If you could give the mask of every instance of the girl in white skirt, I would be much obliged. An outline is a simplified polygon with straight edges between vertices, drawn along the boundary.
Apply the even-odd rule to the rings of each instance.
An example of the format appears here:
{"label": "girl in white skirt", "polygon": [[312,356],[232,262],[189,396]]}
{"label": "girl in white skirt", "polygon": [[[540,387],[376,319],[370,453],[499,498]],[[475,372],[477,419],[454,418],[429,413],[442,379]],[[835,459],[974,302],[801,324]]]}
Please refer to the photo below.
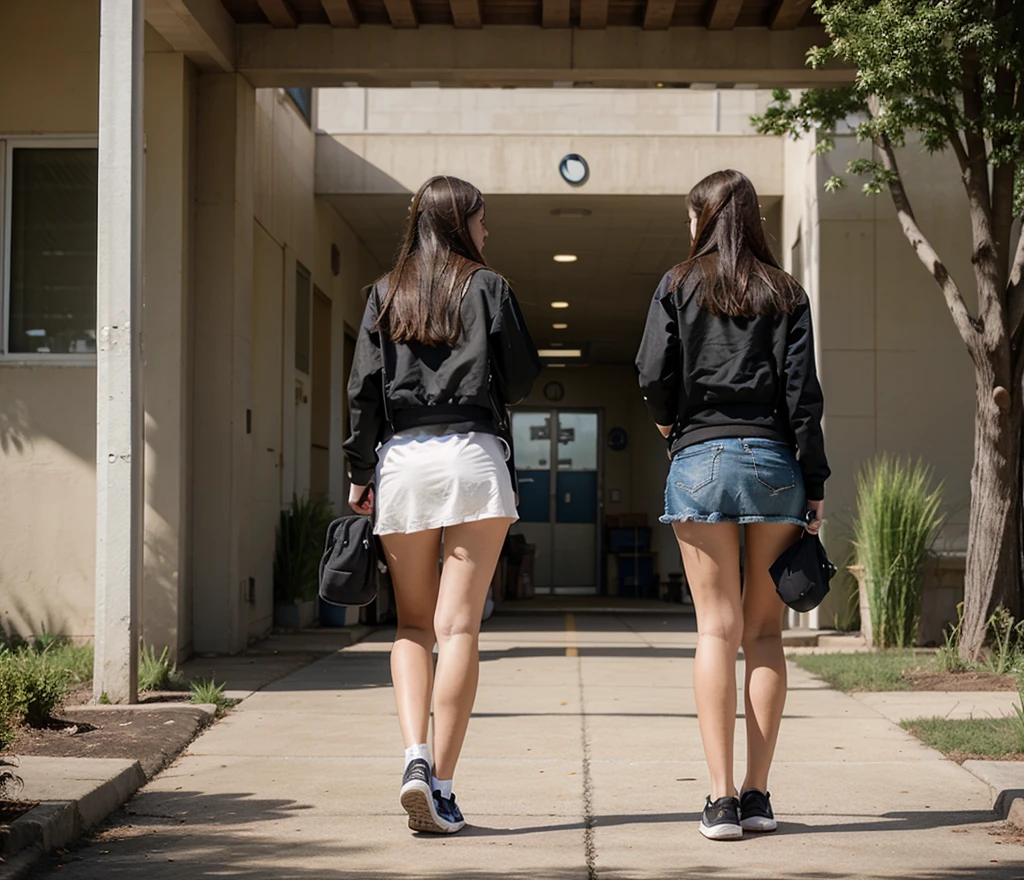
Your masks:
{"label": "girl in white skirt", "polygon": [[[352,434],[345,444],[352,484],[349,504],[359,513],[376,513],[376,525],[392,575],[399,623],[391,657],[392,675],[406,755],[400,799],[414,831],[457,833],[466,824],[452,792],[452,781],[477,690],[479,628],[487,593],[508,528],[518,518],[507,406],[527,396],[541,366],[513,293],[502,277],[486,268],[482,252],[487,236],[483,196],[471,183],[441,175],[426,182],[413,199],[408,226],[395,268],[371,288],[358,338],[349,392]],[[433,757],[427,743],[432,701],[434,717]],[[439,651],[436,671],[432,660],[435,641]]]}

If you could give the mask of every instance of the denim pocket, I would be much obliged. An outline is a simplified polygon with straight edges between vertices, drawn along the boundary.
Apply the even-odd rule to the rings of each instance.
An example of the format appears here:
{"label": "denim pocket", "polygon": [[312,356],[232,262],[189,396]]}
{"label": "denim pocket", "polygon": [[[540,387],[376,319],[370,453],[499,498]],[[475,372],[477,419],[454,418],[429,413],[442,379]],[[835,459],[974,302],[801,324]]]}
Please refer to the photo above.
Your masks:
{"label": "denim pocket", "polygon": [[773,441],[744,440],[743,444],[745,451],[750,457],[757,481],[774,495],[796,488],[795,468],[794,470],[795,459],[791,450],[785,444]]}
{"label": "denim pocket", "polygon": [[692,493],[710,484],[716,479],[719,460],[724,449],[723,445],[703,445],[678,453],[672,464],[671,478],[677,487]]}

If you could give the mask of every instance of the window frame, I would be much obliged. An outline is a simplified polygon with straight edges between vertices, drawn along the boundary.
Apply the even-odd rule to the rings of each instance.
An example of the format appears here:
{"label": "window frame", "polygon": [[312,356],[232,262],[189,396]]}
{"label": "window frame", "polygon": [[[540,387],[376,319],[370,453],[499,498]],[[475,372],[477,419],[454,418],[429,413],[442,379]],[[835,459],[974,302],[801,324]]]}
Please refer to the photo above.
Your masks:
{"label": "window frame", "polygon": [[11,264],[12,256],[12,236],[11,219],[13,208],[13,153],[15,149],[98,149],[98,136],[85,134],[32,136],[18,135],[6,135],[0,132],[0,366],[96,366],[96,353],[44,353],[37,352],[11,353],[9,349]]}

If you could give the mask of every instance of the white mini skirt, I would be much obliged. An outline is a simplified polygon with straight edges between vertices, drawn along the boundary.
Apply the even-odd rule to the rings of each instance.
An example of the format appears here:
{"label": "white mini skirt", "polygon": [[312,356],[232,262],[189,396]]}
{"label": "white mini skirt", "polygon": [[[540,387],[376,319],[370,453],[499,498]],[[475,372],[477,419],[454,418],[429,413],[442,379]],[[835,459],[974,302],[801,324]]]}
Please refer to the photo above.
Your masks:
{"label": "white mini skirt", "polygon": [[512,482],[506,463],[509,453],[505,441],[492,434],[473,432],[466,434],[440,434],[430,428],[417,428],[397,434],[379,449],[375,503],[377,507],[375,534],[409,533],[447,527],[490,518],[518,519]]}

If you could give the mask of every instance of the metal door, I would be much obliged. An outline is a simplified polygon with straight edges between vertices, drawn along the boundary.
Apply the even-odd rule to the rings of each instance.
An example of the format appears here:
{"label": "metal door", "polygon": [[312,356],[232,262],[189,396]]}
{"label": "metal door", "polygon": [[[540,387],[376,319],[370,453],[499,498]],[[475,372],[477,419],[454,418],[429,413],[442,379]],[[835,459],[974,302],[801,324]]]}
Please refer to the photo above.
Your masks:
{"label": "metal door", "polygon": [[534,570],[535,586],[539,592],[576,593],[597,593],[598,579],[600,483],[599,438],[600,415],[597,411],[567,410],[534,411],[516,409],[512,415],[520,498],[520,520],[514,528],[536,547]]}

